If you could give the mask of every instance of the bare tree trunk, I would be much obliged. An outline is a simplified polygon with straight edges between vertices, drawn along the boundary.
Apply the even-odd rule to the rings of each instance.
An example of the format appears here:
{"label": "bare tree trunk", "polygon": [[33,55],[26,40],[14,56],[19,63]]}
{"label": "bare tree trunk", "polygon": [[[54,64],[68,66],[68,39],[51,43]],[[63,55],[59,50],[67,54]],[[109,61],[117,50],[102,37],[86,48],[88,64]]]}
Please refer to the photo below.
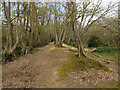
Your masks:
{"label": "bare tree trunk", "polygon": [[[68,23],[67,25],[68,21],[68,16],[70,9],[69,3],[67,3],[68,7],[68,10],[66,15],[65,22],[63,23],[63,27],[62,31],[60,26],[59,29],[60,32],[59,35],[59,40],[57,42],[58,36],[57,30],[56,32],[56,38],[57,46],[62,47],[62,45],[65,39],[67,31]],[[59,19],[60,21],[60,17],[59,15]],[[60,7],[59,10],[60,12]],[[55,7],[56,7],[56,6],[55,5]],[[55,17],[56,17],[56,16],[55,15]],[[56,19],[57,21],[57,18]]]}
{"label": "bare tree trunk", "polygon": [[56,3],[55,1],[55,6],[54,13],[55,11],[54,23],[54,29],[56,37],[55,45],[58,46],[59,46],[58,36],[57,29],[57,17],[56,13],[57,15],[56,8]]}
{"label": "bare tree trunk", "polygon": [[[76,13],[73,13],[71,18],[72,22],[71,20],[72,24],[72,28],[74,33],[74,37],[77,45],[78,51],[78,57],[81,57],[81,55],[87,57],[85,53],[84,48],[82,44],[80,36],[78,30],[77,32],[77,28],[75,28],[75,24],[76,20],[75,21],[76,17]],[[76,9],[76,4],[73,2],[72,1],[73,8],[72,12],[74,12]]]}
{"label": "bare tree trunk", "polygon": [[22,23],[22,16],[20,19],[20,26],[21,38],[22,47],[22,51],[21,55],[24,55],[25,49],[24,38],[23,34],[25,29]]}
{"label": "bare tree trunk", "polygon": [[68,24],[68,15],[70,11],[70,5],[67,1],[68,10],[66,15],[65,26],[64,25],[65,28],[61,42],[62,45],[64,41],[66,36],[68,26],[67,22]]}
{"label": "bare tree trunk", "polygon": [[68,37],[67,44],[70,44],[71,37],[72,36]]}
{"label": "bare tree trunk", "polygon": [[62,29],[59,29],[60,32],[59,37],[59,42],[61,42],[62,34],[63,36],[64,29],[60,30]]}
{"label": "bare tree trunk", "polygon": [[[62,45],[65,39],[66,34],[68,25],[67,26],[68,20],[68,16],[66,14],[66,18],[64,28],[65,26],[64,32],[62,37],[61,44]],[[69,9],[68,12],[69,14]],[[69,8],[69,7],[68,6],[68,8]]]}
{"label": "bare tree trunk", "polygon": [[33,38],[35,27],[35,2],[32,2],[32,11],[31,24],[31,28],[30,41],[27,51],[28,53],[31,49],[33,44]]}
{"label": "bare tree trunk", "polygon": [[84,40],[83,45],[86,45],[87,41],[89,40],[90,36],[89,36]]}
{"label": "bare tree trunk", "polygon": [[[20,24],[21,29],[20,27],[21,33],[21,37],[22,49],[21,55],[24,55],[25,53],[25,43],[27,36],[27,32],[25,28],[26,16],[24,13],[24,21],[23,25],[21,20],[22,20],[22,16],[20,21],[21,25]],[[25,9],[25,3],[23,3],[24,11]],[[26,34],[23,34],[24,33]]]}
{"label": "bare tree trunk", "polygon": [[[7,60],[12,58],[12,54],[13,52],[16,48],[18,43],[19,43],[18,32],[18,28],[16,30],[16,42],[12,47],[13,42],[12,44],[12,31],[13,27],[11,21],[10,15],[11,11],[11,4],[10,0],[9,0],[8,5],[8,7],[7,7],[5,2],[3,2],[4,9],[5,11],[4,10],[7,21],[8,27],[8,33],[6,37],[6,41],[5,50],[5,62],[7,62]],[[18,5],[17,10],[18,12],[19,6],[19,2]],[[19,17],[19,12],[18,15]],[[18,18],[17,21],[18,23]],[[16,26],[18,27],[18,25]]]}
{"label": "bare tree trunk", "polygon": [[[84,49],[83,44],[82,44],[80,36],[78,36],[79,44],[78,46],[80,47],[80,51],[78,53],[78,57],[80,57],[80,55],[87,57],[85,52]],[[79,35],[79,34],[78,33],[78,35]]]}
{"label": "bare tree trunk", "polygon": [[19,1],[17,4],[17,22],[16,35],[16,42],[12,48],[11,53],[15,50],[19,42],[18,31],[18,27],[19,15]]}

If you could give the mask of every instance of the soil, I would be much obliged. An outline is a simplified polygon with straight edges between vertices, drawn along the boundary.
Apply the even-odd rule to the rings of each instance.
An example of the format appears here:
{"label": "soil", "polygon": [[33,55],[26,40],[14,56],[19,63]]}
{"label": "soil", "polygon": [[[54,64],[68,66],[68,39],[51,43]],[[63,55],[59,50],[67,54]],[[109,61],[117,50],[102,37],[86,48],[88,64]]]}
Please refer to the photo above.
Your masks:
{"label": "soil", "polygon": [[107,60],[101,57],[99,58],[95,56],[88,53],[89,58],[93,58],[99,61],[103,64],[109,67],[112,71],[113,72],[107,72],[100,70],[91,69],[87,71],[82,71],[72,72],[68,73],[68,75],[64,81],[56,81],[57,78],[56,73],[56,67],[67,62],[67,58],[66,58],[70,53],[74,53],[70,51],[62,51],[64,50],[57,51],[53,53],[50,53],[51,49],[52,48],[54,47],[53,43],[50,43],[49,45],[39,48],[39,51],[35,53],[25,55],[14,61],[7,64],[3,65],[2,70],[2,82],[3,88],[71,88],[86,88],[93,87],[98,84],[106,84],[111,81],[118,81],[118,65],[112,61]]}

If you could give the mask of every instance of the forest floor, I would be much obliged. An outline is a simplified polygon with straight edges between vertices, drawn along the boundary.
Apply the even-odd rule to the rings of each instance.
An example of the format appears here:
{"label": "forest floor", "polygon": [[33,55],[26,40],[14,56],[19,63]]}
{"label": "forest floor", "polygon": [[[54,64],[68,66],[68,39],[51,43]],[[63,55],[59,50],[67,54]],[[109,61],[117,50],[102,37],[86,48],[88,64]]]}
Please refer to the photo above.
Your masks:
{"label": "forest floor", "polygon": [[[7,64],[3,65],[2,70],[2,82],[3,88],[92,88],[96,87],[97,88],[102,87],[102,88],[106,87],[112,88],[116,87],[116,83],[118,80],[118,64],[114,62],[101,57],[96,57],[96,56],[89,53],[86,54],[89,56],[89,57],[99,61],[100,62],[104,65],[105,65],[112,70],[111,72],[107,72],[103,70],[98,70],[92,69],[85,71],[79,71],[69,72],[65,80],[57,81],[57,77],[58,79],[56,68],[59,66],[68,62],[67,58],[69,54],[74,53],[74,52],[66,50],[61,50],[57,51],[57,50],[53,52],[54,47],[53,43],[50,43],[50,44],[43,47],[37,48],[40,50],[35,53],[25,55],[14,61]],[[72,48],[70,47],[63,47],[66,48]],[[112,84],[114,83],[115,85]]]}

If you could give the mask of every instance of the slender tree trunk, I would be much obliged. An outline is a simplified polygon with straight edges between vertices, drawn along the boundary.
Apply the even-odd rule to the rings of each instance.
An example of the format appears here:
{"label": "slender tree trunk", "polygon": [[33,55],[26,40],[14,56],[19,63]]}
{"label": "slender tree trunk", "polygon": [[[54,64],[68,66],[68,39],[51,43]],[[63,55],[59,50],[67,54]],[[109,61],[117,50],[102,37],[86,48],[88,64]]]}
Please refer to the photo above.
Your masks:
{"label": "slender tree trunk", "polygon": [[[10,60],[12,58],[12,54],[13,52],[16,48],[19,42],[18,33],[18,28],[16,30],[16,43],[13,45],[12,41],[13,43],[12,39],[13,35],[12,37],[12,31],[13,27],[11,21],[10,15],[11,11],[11,4],[10,0],[9,0],[8,5],[8,7],[7,7],[5,2],[3,2],[4,9],[5,11],[5,15],[7,20],[8,28],[8,33],[6,37],[6,41],[5,50],[5,62],[7,62],[9,58]],[[19,7],[19,3],[18,2],[17,10],[18,12]],[[17,11],[17,15],[19,16],[19,14]],[[17,18],[17,23],[18,21],[18,17]],[[18,25],[16,26],[18,27]]]}
{"label": "slender tree trunk", "polygon": [[[78,57],[81,57],[81,55],[87,57],[85,53],[84,48],[82,44],[80,36],[78,30],[77,32],[77,28],[75,28],[75,24],[76,20],[75,21],[76,17],[76,13],[73,13],[71,18],[72,22],[71,20],[72,24],[72,28],[74,33],[74,37],[77,45],[78,51]],[[72,12],[74,12],[76,9],[76,4],[73,2],[72,1],[73,8]]]}
{"label": "slender tree trunk", "polygon": [[70,44],[71,36],[69,36],[67,42],[67,44]]}
{"label": "slender tree trunk", "polygon": [[[61,45],[62,45],[65,39],[66,34],[68,26],[67,24],[68,22],[68,16],[66,14],[66,18],[64,27],[65,27],[63,35],[61,41]],[[69,9],[68,12],[69,14]]]}
{"label": "slender tree trunk", "polygon": [[[23,25],[21,21],[20,23],[21,23],[20,27],[21,26],[20,30],[21,28],[21,39],[22,47],[22,51],[21,55],[24,55],[25,53],[25,43],[27,36],[27,32],[25,28],[26,23],[25,25],[26,20],[26,16],[24,11],[24,21]],[[25,8],[25,3],[23,3],[23,4],[24,10]],[[22,21],[22,16],[21,19]],[[27,10],[25,10],[25,11],[26,11]],[[25,34],[24,35],[24,33],[25,33]]]}
{"label": "slender tree trunk", "polygon": [[32,11],[31,24],[31,28],[30,41],[27,51],[28,52],[32,49],[33,43],[33,38],[35,27],[35,2],[32,2]]}
{"label": "slender tree trunk", "polygon": [[[67,25],[68,21],[68,16],[70,9],[69,3],[67,3],[68,7],[68,10],[66,15],[65,22],[63,23],[63,27],[62,31],[60,26],[59,29],[60,33],[59,36],[59,40],[57,42],[58,36],[57,31],[56,32],[56,41],[57,43],[56,44],[57,46],[62,47],[62,45],[65,39],[67,31],[68,23]],[[60,17],[59,15],[59,19],[60,21]],[[54,19],[57,20],[57,19],[58,18]],[[59,10],[60,12],[60,7]],[[56,7],[56,6],[55,5],[55,7]],[[56,11],[56,10],[55,9],[55,11]],[[55,15],[55,17],[56,17],[56,16]]]}
{"label": "slender tree trunk", "polygon": [[56,13],[57,15],[56,8],[56,3],[55,1],[55,6],[54,13],[55,11],[54,23],[54,29],[56,37],[55,45],[58,46],[59,46],[58,36],[57,27],[57,17]]}
{"label": "slender tree trunk", "polygon": [[5,2],[3,2],[3,4],[4,8],[7,21],[8,26],[8,30],[6,38],[5,53],[5,56],[4,54],[5,58],[5,62],[6,62],[10,54],[11,48],[12,47],[11,43],[11,39],[9,38],[11,38],[10,33],[11,35],[11,28],[10,15],[10,2],[8,3],[8,7],[7,7]]}
{"label": "slender tree trunk", "polygon": [[66,26],[62,37],[61,44],[62,45],[65,39],[66,34],[67,30],[67,28]]}
{"label": "slender tree trunk", "polygon": [[87,57],[85,52],[84,49],[83,45],[81,41],[81,39],[78,33],[78,38],[79,44],[78,45],[80,49],[80,51],[78,53],[78,57],[80,57],[80,55]]}

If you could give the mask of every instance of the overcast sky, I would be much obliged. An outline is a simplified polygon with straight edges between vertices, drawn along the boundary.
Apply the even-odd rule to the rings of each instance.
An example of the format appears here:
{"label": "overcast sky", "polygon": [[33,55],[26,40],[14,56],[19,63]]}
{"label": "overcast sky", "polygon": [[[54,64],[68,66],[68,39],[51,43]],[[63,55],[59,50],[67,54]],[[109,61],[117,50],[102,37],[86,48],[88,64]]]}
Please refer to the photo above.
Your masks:
{"label": "overcast sky", "polygon": [[[34,1],[38,2],[36,1],[46,2],[50,1],[51,2],[55,2],[53,1],[61,2],[59,1],[64,2],[69,1],[71,0],[10,0],[11,2],[20,1],[20,2],[25,1]],[[120,0],[103,0],[103,2],[109,2],[110,1],[115,2],[120,1]],[[84,1],[82,0],[75,0],[77,1]],[[4,0],[7,1],[9,0]],[[96,0],[94,0],[94,1],[95,1]],[[74,0],[73,0],[73,1],[74,1]]]}
{"label": "overcast sky", "polygon": [[[41,2],[39,1],[48,2],[48,1],[51,2],[55,2],[53,1],[61,2],[59,1],[64,2],[71,1],[69,0],[10,0],[12,2],[21,1],[19,2],[26,1],[32,1]],[[120,0],[102,0],[103,4],[102,2],[103,5],[101,6],[106,7],[109,2],[116,3],[119,1],[120,1]],[[0,10],[0,20],[1,20],[2,16],[1,18],[1,15],[2,14]],[[85,1],[83,0],[76,0],[77,2],[80,1]],[[99,1],[97,0],[92,0],[95,1]],[[118,10],[118,8],[115,9]],[[8,1],[8,0],[4,0],[7,1]],[[73,1],[74,1],[75,0],[73,0]],[[88,0],[86,0],[86,1],[87,1]],[[1,22],[1,21],[0,21],[0,22]]]}

